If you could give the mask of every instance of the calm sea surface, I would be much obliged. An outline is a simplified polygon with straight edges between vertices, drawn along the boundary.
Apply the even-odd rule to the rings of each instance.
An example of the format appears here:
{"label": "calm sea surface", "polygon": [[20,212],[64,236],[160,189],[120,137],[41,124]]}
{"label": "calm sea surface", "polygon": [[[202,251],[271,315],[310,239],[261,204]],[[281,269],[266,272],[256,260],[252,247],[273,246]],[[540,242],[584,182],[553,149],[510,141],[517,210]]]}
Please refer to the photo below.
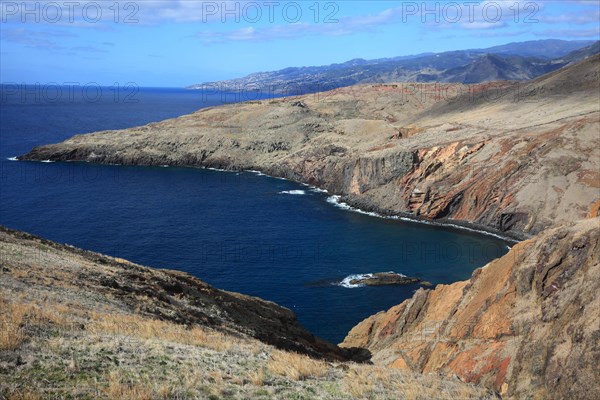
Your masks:
{"label": "calm sea surface", "polygon": [[77,89],[57,94],[56,88],[45,89],[2,87],[0,110],[0,224],[37,234],[53,240],[127,259],[149,266],[186,271],[217,287],[272,300],[295,311],[301,323],[318,335],[337,343],[341,341],[352,326],[368,316],[397,304],[412,295],[419,286],[346,288],[338,284],[349,275],[385,271],[395,271],[436,283],[449,283],[468,278],[473,270],[507,251],[507,243],[492,237],[463,231],[372,217],[336,207],[326,193],[319,193],[299,184],[246,172],[236,173],[186,168],[162,168],[107,166],[73,163],[10,162],[9,158],[25,153],[34,146],[61,141],[75,134],[108,129],[125,128],[186,114],[202,107],[221,104],[224,96],[179,89],[158,89],[122,90],[117,97],[113,89],[105,88],[100,96]]}

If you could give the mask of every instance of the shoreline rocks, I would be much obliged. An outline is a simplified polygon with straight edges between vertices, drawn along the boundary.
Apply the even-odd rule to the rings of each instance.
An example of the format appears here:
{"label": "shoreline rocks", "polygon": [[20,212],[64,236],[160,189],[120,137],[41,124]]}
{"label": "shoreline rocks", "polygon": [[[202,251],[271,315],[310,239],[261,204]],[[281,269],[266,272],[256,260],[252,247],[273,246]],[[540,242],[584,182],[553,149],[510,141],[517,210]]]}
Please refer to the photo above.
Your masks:
{"label": "shoreline rocks", "polygon": [[376,273],[361,275],[349,280],[350,285],[382,286],[387,285],[406,285],[421,282],[419,278],[405,276],[405,275],[392,272],[380,272]]}

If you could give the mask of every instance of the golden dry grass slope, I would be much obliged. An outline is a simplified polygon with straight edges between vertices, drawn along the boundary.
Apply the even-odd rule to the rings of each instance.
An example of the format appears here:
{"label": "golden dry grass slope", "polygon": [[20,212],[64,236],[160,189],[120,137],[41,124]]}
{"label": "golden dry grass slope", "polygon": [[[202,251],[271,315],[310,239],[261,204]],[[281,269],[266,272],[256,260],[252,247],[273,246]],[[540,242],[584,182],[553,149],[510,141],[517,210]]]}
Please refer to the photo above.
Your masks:
{"label": "golden dry grass slope", "polygon": [[[370,365],[327,359],[328,353],[317,359],[295,352],[282,350],[254,338],[251,323],[217,318],[233,308],[223,293],[211,288],[211,293],[197,293],[210,287],[193,278],[177,272],[175,280],[169,271],[159,271],[2,228],[0,237],[0,399],[121,399],[125,400],[168,399],[467,399],[494,398],[488,390],[435,374],[419,374]],[[229,294],[251,309],[257,302],[281,314],[281,307],[242,295]],[[156,286],[162,281],[185,289],[167,294]],[[126,284],[131,279],[126,293],[108,283]],[[163,305],[154,297],[168,296]],[[248,319],[261,319],[249,311]],[[271,336],[283,335],[275,329]],[[133,271],[142,279],[132,278]]]}

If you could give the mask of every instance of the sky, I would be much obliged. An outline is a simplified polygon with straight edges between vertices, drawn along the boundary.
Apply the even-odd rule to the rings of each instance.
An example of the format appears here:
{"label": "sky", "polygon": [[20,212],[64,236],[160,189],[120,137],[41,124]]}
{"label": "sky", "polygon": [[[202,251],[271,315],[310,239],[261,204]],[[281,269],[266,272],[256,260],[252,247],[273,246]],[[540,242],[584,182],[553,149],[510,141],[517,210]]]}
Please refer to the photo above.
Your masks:
{"label": "sky", "polygon": [[241,77],[254,72],[275,70],[295,66],[325,65],[357,58],[371,59],[432,52],[488,47],[505,43],[544,39],[599,40],[600,0],[534,1],[515,0],[415,1],[205,1],[188,0],[94,1],[75,0],[61,1],[0,0],[0,83],[80,84],[95,83],[106,86],[133,83],[141,87],[184,87],[192,84]]}

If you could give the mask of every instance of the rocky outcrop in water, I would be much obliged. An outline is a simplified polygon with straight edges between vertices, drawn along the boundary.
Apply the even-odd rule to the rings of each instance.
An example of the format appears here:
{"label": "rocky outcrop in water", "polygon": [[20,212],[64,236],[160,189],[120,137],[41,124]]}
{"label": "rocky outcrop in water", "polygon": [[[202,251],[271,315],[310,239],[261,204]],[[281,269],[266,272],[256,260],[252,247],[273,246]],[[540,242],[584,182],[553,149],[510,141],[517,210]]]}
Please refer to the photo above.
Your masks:
{"label": "rocky outcrop in water", "polygon": [[419,278],[409,277],[404,275],[391,272],[378,272],[380,273],[367,274],[355,277],[356,278],[349,279],[349,284],[352,285],[376,286],[395,285],[406,285],[421,282]]}

